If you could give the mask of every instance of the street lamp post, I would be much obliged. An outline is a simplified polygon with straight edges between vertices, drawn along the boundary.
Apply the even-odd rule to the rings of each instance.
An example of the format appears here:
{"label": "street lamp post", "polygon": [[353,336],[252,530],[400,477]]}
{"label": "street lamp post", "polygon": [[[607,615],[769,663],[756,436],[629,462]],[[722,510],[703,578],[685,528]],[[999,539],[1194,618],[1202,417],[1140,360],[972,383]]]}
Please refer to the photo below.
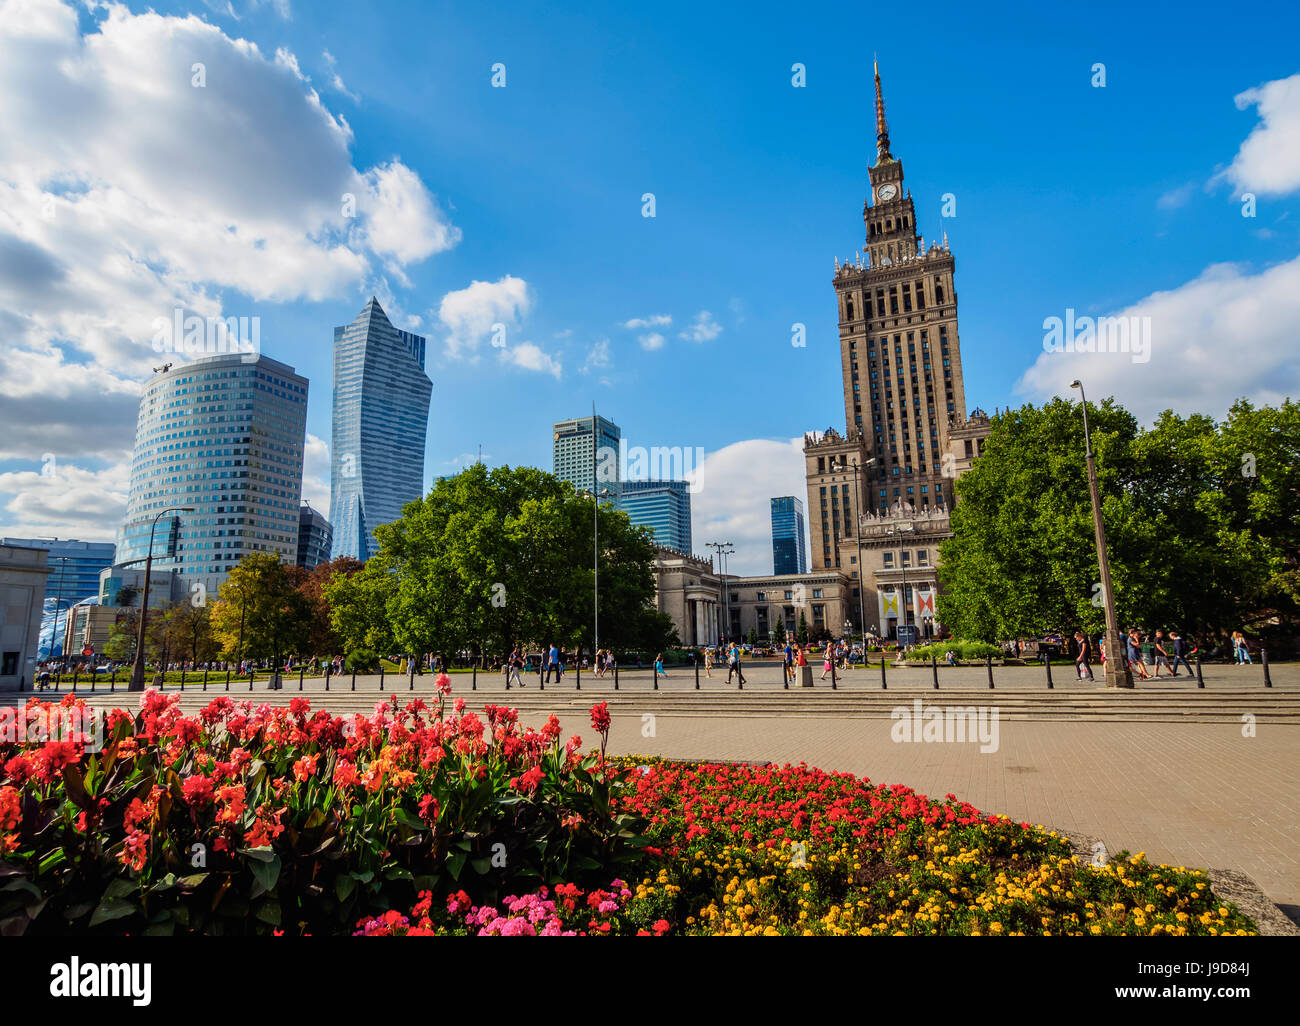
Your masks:
{"label": "street lamp post", "polygon": [[730,637],[729,600],[729,587],[726,571],[726,556],[737,551],[729,541],[720,543],[716,542],[706,543],[706,547],[714,548],[719,558],[719,566],[723,591],[724,621],[722,626],[724,637]]}
{"label": "street lamp post", "polygon": [[152,550],[157,522],[165,514],[177,512],[194,512],[192,507],[172,507],[161,511],[155,516],[151,525],[149,547],[147,553],[138,639],[129,691],[143,691],[145,670],[145,642],[152,560]]}
{"label": "street lamp post", "polygon": [[1081,380],[1075,379],[1070,386],[1080,391],[1083,413],[1087,469],[1105,611],[1107,656],[1105,667],[1109,682],[1108,686],[1130,688],[1134,686],[1129,668],[1124,660],[1116,610],[1113,599],[1103,516],[1094,454],[1091,448],[1086,398]]}

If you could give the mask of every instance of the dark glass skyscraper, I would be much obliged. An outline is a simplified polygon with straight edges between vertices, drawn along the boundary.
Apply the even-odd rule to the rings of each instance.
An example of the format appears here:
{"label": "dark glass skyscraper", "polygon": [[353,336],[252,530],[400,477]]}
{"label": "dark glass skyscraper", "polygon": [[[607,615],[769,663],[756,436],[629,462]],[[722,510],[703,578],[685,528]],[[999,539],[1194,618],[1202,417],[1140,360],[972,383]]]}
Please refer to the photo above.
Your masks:
{"label": "dark glass skyscraper", "polygon": [[422,495],[425,440],[432,383],[424,372],[426,338],[395,328],[373,296],[352,324],[334,329],[334,385],[331,451],[331,521],[334,530],[331,557],[350,556],[366,561],[377,549],[374,527],[399,519],[403,506]]}
{"label": "dark glass skyscraper", "polygon": [[688,481],[651,480],[625,482],[621,483],[620,509],[627,514],[634,525],[652,528],[657,545],[687,553],[691,552],[691,504]]}
{"label": "dark glass skyscraper", "polygon": [[797,497],[785,496],[771,498],[771,515],[774,574],[803,573],[808,571],[805,535],[805,518],[803,502]]}

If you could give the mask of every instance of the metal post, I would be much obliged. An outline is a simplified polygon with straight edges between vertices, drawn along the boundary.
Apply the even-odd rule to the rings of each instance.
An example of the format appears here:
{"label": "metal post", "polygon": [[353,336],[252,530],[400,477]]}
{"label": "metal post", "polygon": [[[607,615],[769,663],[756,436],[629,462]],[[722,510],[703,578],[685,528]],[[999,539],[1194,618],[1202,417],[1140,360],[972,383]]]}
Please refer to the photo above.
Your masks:
{"label": "metal post", "polygon": [[225,689],[227,692],[230,690],[231,676],[231,671],[228,666],[228,668],[226,672]]}
{"label": "metal post", "polygon": [[355,663],[351,675],[351,690],[355,691],[356,678]]}
{"label": "metal post", "polygon": [[834,651],[829,652],[831,665],[832,686],[832,690],[837,690],[836,671],[836,660]]}
{"label": "metal post", "polygon": [[994,680],[992,666],[992,655],[986,655],[986,666],[988,679],[989,689],[994,689]]}
{"label": "metal post", "polygon": [[385,690],[385,674],[382,656],[380,659],[380,688],[381,692]]}
{"label": "metal post", "polygon": [[249,674],[249,685],[248,690],[251,692],[254,688],[255,668],[250,667]]}
{"label": "metal post", "polygon": [[616,661],[615,666],[614,688],[616,691],[619,690],[619,669]]}
{"label": "metal post", "polygon": [[181,673],[180,686],[181,691],[183,692],[185,688],[186,678],[186,672],[182,663],[182,669]]}
{"label": "metal post", "polygon": [[659,690],[658,681],[657,665],[652,665],[653,690]]}
{"label": "metal post", "polygon": [[882,648],[881,657],[881,686],[882,690],[887,690],[886,668],[887,660],[885,651]]}
{"label": "metal post", "polygon": [[1044,652],[1044,664],[1046,672],[1047,682],[1047,686],[1049,690],[1054,688],[1051,672],[1050,661],[1050,655]]}
{"label": "metal post", "polygon": [[1196,658],[1196,668],[1197,684],[1198,688],[1204,689],[1205,685],[1202,672],[1201,659],[1198,646],[1198,650],[1195,654]]}
{"label": "metal post", "polygon": [[545,677],[543,671],[543,666],[546,660],[546,654],[544,651],[541,658],[539,661],[539,666],[538,670],[539,680],[538,684],[539,688],[539,691],[544,691],[545,683]]}
{"label": "metal post", "polygon": [[932,664],[933,690],[939,690],[939,682],[937,670],[937,660],[936,656],[932,654],[931,660]]}
{"label": "metal post", "polygon": [[581,690],[581,663],[580,652],[575,657],[575,668],[576,690]]}
{"label": "metal post", "polygon": [[[472,690],[476,692],[477,662],[476,660],[472,667]],[[381,674],[382,672],[382,663],[381,665]]]}
{"label": "metal post", "polygon": [[699,658],[697,653],[694,664],[695,689],[699,690],[700,686],[699,677]]}
{"label": "metal post", "polygon": [[1264,686],[1267,688],[1272,688],[1272,684],[1269,667],[1267,652],[1265,648],[1261,646],[1260,651],[1261,661],[1263,666],[1264,678]]}
{"label": "metal post", "polygon": [[202,689],[205,693],[207,689],[209,675],[209,671],[207,667],[205,667],[203,680],[202,685]]}
{"label": "metal post", "polygon": [[305,671],[305,665],[300,664],[299,683],[299,689],[300,693],[303,689]]}

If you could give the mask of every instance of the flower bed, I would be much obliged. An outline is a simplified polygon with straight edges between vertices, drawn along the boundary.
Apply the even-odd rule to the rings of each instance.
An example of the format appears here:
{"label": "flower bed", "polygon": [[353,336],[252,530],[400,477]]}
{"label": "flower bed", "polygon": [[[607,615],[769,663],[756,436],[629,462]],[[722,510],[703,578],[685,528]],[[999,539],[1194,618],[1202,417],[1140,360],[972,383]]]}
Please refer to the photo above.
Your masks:
{"label": "flower bed", "polygon": [[74,740],[0,745],[0,932],[473,934],[477,935],[780,934],[1223,934],[1256,932],[1250,919],[1215,898],[1204,874],[1123,855],[1101,868],[1079,863],[1057,834],[980,812],[950,794],[941,801],[844,774],[797,766],[674,763],[603,755],[611,717],[603,702],[591,711],[602,749],[584,756],[577,736],[562,745],[554,716],[539,730],[519,726],[514,710],[488,705],[481,720],[458,700],[447,710],[442,677],[437,695],[400,706],[393,696],[369,717],[337,718],[297,698],[285,709],[218,698],[194,718],[181,714],[176,696],[145,692],[138,716],[114,710],[102,751],[87,752]]}

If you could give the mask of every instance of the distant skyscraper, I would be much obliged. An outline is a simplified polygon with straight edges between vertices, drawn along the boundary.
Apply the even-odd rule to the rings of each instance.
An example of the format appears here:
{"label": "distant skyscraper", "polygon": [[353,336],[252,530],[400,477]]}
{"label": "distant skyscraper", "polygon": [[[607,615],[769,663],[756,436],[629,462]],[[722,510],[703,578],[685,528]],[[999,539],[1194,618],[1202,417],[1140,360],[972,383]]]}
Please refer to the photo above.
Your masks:
{"label": "distant skyscraper", "polygon": [[650,527],[654,532],[656,544],[686,553],[691,553],[691,505],[688,481],[625,481],[621,485],[620,509],[626,512],[634,525]]}
{"label": "distant skyscraper", "polygon": [[71,607],[84,599],[98,594],[100,571],[114,562],[115,544],[53,538],[27,539],[5,537],[0,540],[0,545],[25,548],[43,549],[48,552],[49,575],[46,579],[40,636],[41,654],[48,654],[57,623],[59,635],[54,648],[57,654],[62,637],[62,626]]}
{"label": "distant skyscraper", "polygon": [[609,489],[609,500],[617,506],[620,487],[618,461],[621,432],[618,426],[605,418],[588,416],[554,423],[553,473],[579,490],[591,491],[598,477],[600,490]]}
{"label": "distant skyscraper", "polygon": [[352,324],[334,329],[334,382],[331,455],[331,523],[333,527],[332,557],[351,556],[365,561],[377,551],[374,528],[399,519],[403,505],[422,497],[425,444],[432,383],[424,372],[426,339],[395,328],[373,296]]}
{"label": "distant skyscraper", "polygon": [[300,510],[300,521],[298,541],[297,565],[306,569],[312,569],[323,562],[329,562],[332,544],[332,526],[323,514],[304,502]]}
{"label": "distant skyscraper", "polygon": [[177,569],[184,577],[202,579],[211,593],[243,557],[255,552],[273,552],[285,563],[296,562],[308,388],[308,380],[283,363],[246,354],[224,354],[168,366],[146,383],[140,406],[125,522],[118,535],[116,563],[143,561],[148,554],[150,530],[155,515],[169,507],[193,507],[196,512],[181,514],[176,555],[167,555],[170,516],[160,519],[154,542],[154,569]]}
{"label": "distant skyscraper", "polygon": [[805,535],[805,516],[803,503],[798,497],[786,496],[771,498],[771,516],[774,574],[804,573],[808,571]]}

